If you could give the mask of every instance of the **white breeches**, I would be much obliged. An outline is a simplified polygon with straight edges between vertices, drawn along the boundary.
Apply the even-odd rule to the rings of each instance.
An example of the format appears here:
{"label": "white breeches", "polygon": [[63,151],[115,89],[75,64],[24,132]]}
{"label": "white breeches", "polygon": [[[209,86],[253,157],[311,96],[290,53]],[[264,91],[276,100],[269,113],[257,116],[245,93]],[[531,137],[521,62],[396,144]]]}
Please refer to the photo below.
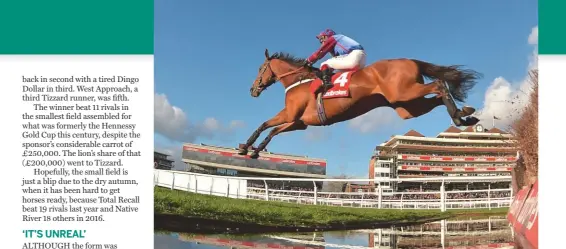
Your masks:
{"label": "white breeches", "polygon": [[362,50],[354,50],[346,55],[339,56],[331,58],[322,63],[321,66],[326,64],[331,68],[339,70],[345,70],[360,69],[364,67],[366,62],[366,53]]}

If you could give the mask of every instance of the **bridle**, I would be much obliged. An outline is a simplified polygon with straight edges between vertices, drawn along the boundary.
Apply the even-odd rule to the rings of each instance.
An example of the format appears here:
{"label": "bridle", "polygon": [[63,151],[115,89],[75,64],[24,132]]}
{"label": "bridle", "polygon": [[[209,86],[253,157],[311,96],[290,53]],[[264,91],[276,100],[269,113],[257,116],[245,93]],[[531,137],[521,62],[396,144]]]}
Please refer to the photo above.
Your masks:
{"label": "bridle", "polygon": [[[256,90],[256,91],[260,89],[264,90],[276,82],[279,81],[285,77],[298,73],[301,70],[307,66],[305,65],[300,67],[289,72],[278,75],[273,71],[270,65],[271,61],[271,59],[267,59],[267,63],[264,63],[264,65],[260,71],[260,76],[259,80],[257,85],[250,90]],[[264,77],[260,77],[265,73],[268,67],[269,68],[271,72],[272,79],[271,80],[266,82],[262,82]]]}

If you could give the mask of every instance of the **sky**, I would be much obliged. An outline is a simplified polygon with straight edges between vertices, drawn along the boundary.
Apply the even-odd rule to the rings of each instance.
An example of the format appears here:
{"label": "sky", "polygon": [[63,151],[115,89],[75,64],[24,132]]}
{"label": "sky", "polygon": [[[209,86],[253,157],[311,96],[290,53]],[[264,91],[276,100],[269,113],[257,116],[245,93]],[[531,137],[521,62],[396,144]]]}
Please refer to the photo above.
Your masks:
{"label": "sky", "polygon": [[[381,59],[412,58],[444,65],[460,64],[479,72],[484,76],[471,92],[466,104],[478,108],[477,115],[486,129],[492,127],[492,117],[497,115],[496,126],[504,130],[519,113],[528,93],[527,71],[537,66],[538,27],[537,0],[467,1],[440,0],[428,1],[363,1],[347,4],[343,1],[326,0],[322,1],[229,1],[210,0],[202,1],[169,0],[155,2],[155,150],[171,154],[179,167],[182,142],[201,143],[231,147],[244,143],[259,125],[279,112],[284,106],[284,89],[279,83],[271,87],[258,98],[251,98],[249,90],[263,61],[266,47],[272,53],[282,51],[301,57],[307,57],[317,49],[319,44],[315,37],[320,31],[329,28],[355,39],[366,48],[368,65]],[[392,135],[401,135],[413,128],[426,136],[434,136],[448,128],[452,123],[443,105],[428,114],[414,119],[401,120],[391,108],[379,108],[355,119],[325,127],[310,127],[305,131],[297,131],[276,136],[267,147],[269,151],[327,159],[327,175],[346,175],[368,178],[368,163],[376,145],[388,140]],[[257,143],[268,133],[264,132]]]}

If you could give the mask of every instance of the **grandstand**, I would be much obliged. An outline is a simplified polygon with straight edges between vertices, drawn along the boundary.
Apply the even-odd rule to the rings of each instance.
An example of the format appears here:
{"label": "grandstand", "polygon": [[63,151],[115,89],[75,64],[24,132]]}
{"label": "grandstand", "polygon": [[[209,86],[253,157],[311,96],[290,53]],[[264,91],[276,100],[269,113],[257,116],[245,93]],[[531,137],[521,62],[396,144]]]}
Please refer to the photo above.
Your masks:
{"label": "grandstand", "polygon": [[[183,147],[182,161],[188,164],[189,171],[197,173],[216,175],[243,177],[292,178],[309,178],[322,179],[326,178],[326,160],[322,159],[310,158],[306,156],[302,156],[262,151],[258,159],[251,159],[249,155],[243,156],[238,154],[238,148],[233,148],[201,144],[196,144],[186,143]],[[275,181],[268,182],[270,188],[290,190],[312,190],[314,187],[313,183],[305,182]],[[263,181],[256,182],[250,181],[248,186],[253,187],[261,188],[265,185]],[[317,187],[322,188],[322,183],[321,181]],[[239,147],[244,146],[240,143]]]}
{"label": "grandstand", "polygon": [[[414,191],[438,190],[440,183],[426,182],[390,182],[381,182],[385,179],[402,178],[452,177],[493,176],[510,176],[512,170],[516,163],[518,154],[513,136],[497,128],[486,129],[480,125],[475,125],[462,130],[452,126],[434,137],[426,137],[415,130],[411,130],[403,135],[392,136],[389,140],[377,146],[374,154],[371,158],[369,168],[369,176],[374,180],[370,184],[382,188],[384,193]],[[462,190],[511,188],[509,180],[494,182],[455,182],[446,184],[446,190]]]}
{"label": "grandstand", "polygon": [[159,169],[170,170],[173,168],[173,164],[175,162],[167,157],[171,156],[160,152],[154,151],[154,169]]}
{"label": "grandstand", "polygon": [[[458,207],[464,205],[456,203],[463,201],[477,201],[492,207],[506,206],[513,194],[510,187],[511,171],[515,165],[518,156],[514,138],[509,134],[496,128],[484,129],[480,124],[463,130],[454,127],[450,127],[435,137],[425,137],[414,129],[402,135],[393,136],[387,141],[377,146],[375,152],[370,161],[369,174],[371,180],[363,182],[355,181],[318,181],[314,179],[326,179],[326,160],[294,155],[262,151],[258,159],[238,155],[238,148],[186,143],[183,147],[182,161],[188,164],[190,172],[200,174],[247,178],[247,198],[258,199],[270,199],[305,203],[316,202],[326,203],[333,206],[338,199],[341,205],[378,205],[378,199],[384,201],[383,206],[416,206],[420,205],[437,206],[444,190],[445,206]],[[315,181],[292,180],[295,179],[312,179]],[[311,200],[312,196],[317,196],[318,200]],[[410,204],[413,200],[422,204]],[[249,177],[260,178],[256,180]]]}

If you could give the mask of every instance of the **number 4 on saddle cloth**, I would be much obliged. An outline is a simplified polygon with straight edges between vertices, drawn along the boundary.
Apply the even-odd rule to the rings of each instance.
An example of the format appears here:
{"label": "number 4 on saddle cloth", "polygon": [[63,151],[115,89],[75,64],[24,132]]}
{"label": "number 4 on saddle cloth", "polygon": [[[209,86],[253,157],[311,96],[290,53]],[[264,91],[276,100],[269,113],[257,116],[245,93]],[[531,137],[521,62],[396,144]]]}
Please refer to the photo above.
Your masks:
{"label": "number 4 on saddle cloth", "polygon": [[[331,82],[333,83],[333,87],[326,91],[323,97],[323,99],[337,98],[350,97],[349,87],[350,83],[351,77],[357,70],[349,70],[351,71],[336,72],[332,77]],[[317,78],[311,83],[310,87],[310,91],[314,94],[315,92],[322,83],[321,79]]]}

